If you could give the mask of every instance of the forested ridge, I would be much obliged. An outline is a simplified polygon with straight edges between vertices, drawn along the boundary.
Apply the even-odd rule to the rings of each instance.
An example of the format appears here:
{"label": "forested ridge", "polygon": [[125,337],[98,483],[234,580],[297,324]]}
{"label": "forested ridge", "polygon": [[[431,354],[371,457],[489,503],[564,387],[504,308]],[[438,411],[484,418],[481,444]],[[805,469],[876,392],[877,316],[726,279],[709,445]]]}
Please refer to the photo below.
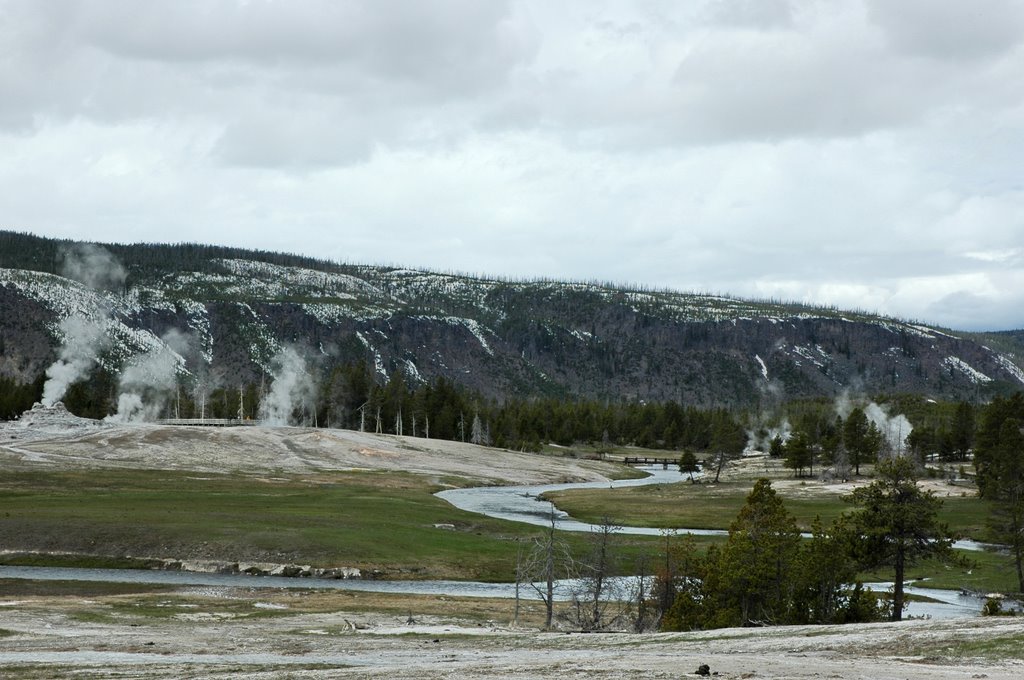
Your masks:
{"label": "forested ridge", "polygon": [[[259,404],[276,378],[272,357],[288,346],[301,355],[310,386],[289,415],[298,422],[417,434],[429,424],[433,435],[467,437],[476,417],[492,442],[514,446],[604,440],[665,448],[704,447],[717,427],[692,415],[729,413],[746,432],[759,429],[753,414],[767,412],[777,421],[781,404],[830,403],[845,392],[895,399],[978,404],[1024,387],[1019,357],[1021,334],[1012,332],[977,337],[867,313],[592,282],[524,281],[332,262],[301,256],[198,244],[84,244],[0,230],[0,417],[14,417],[31,399],[61,350],[61,320],[85,314],[109,340],[96,348],[95,364],[63,398],[76,413],[100,418],[115,412],[125,369],[167,345],[169,333],[187,339],[175,384],[162,386],[160,415],[259,416]],[[100,269],[123,270],[97,284],[67,271],[86,247],[104,254]],[[948,444],[938,418],[923,408],[917,436],[937,451]],[[814,444],[836,425],[824,416],[812,429]]]}

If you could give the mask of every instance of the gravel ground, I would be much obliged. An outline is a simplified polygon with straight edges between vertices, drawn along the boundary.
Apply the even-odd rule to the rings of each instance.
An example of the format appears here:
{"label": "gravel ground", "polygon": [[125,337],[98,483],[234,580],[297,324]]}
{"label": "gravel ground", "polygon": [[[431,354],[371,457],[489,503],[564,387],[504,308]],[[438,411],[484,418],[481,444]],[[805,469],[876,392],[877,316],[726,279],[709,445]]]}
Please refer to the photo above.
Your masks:
{"label": "gravel ground", "polygon": [[[179,593],[162,610],[151,598],[171,595],[84,597],[13,596],[0,603],[0,677],[7,678],[453,678],[677,678],[692,675],[702,663],[720,678],[958,678],[1024,678],[1024,620],[979,618],[833,627],[789,627],[721,630],[681,634],[568,634],[507,627],[509,602],[494,603],[494,611],[469,611],[486,605],[409,599],[409,612],[422,608],[433,613],[410,616],[392,600],[364,601],[358,609],[319,600],[314,612],[296,598],[330,597],[248,591]],[[0,464],[7,467],[144,468],[248,473],[258,475],[352,469],[393,469],[438,477],[459,476],[481,483],[525,484],[598,480],[614,468],[602,463],[486,449],[466,444],[334,430],[253,427],[209,428],[103,424],[56,412],[35,412],[30,419],[0,427]],[[760,461],[738,466],[737,474],[757,474]]]}
{"label": "gravel ground", "polygon": [[[572,634],[516,629],[486,621],[435,615],[417,616],[413,624],[407,615],[342,610],[311,613],[295,611],[271,594],[223,594],[233,601],[229,612],[217,606],[217,597],[169,601],[167,616],[133,615],[120,595],[121,606],[104,612],[113,599],[26,598],[0,603],[0,675],[6,678],[82,677],[97,678],[503,678],[677,678],[691,674],[704,663],[720,678],[969,678],[1016,679],[1024,676],[1024,661],[1020,657],[1024,621],[1013,619],[969,619],[828,627],[785,627],[668,634]],[[237,601],[251,598],[249,613]]]}
{"label": "gravel ground", "polygon": [[297,474],[356,469],[395,470],[434,476],[460,476],[481,484],[531,484],[602,480],[619,466],[605,463],[487,448],[459,442],[366,433],[348,430],[258,426],[218,427],[167,426],[151,424],[114,424],[79,418],[58,407],[49,409],[35,408],[16,421],[0,425],[0,462],[5,465],[190,470],[205,472],[227,472]]}

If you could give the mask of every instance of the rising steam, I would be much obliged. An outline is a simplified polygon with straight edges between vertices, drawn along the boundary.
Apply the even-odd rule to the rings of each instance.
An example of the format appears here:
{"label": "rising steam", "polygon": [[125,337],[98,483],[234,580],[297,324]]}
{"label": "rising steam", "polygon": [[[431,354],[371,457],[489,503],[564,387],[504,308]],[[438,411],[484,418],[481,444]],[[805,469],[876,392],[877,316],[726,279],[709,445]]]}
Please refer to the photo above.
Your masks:
{"label": "rising steam", "polygon": [[898,414],[890,417],[886,406],[871,402],[864,410],[869,421],[874,423],[885,438],[889,451],[893,456],[902,453],[905,448],[905,440],[914,428],[904,414]]}
{"label": "rising steam", "polygon": [[117,412],[106,419],[115,422],[130,422],[151,421],[159,416],[176,386],[178,372],[184,370],[184,359],[172,348],[181,338],[181,334],[174,330],[172,334],[164,335],[164,345],[157,349],[137,358],[121,372]]}
{"label": "rising steam", "polygon": [[783,385],[777,379],[765,382],[757,382],[757,388],[760,394],[760,408],[758,414],[747,430],[747,451],[769,451],[773,440],[777,437],[784,443],[788,441],[792,435],[792,427],[788,419],[785,415],[784,401],[785,395]]}
{"label": "rising steam", "polygon": [[44,406],[50,407],[62,399],[71,385],[87,376],[95,364],[97,356],[105,349],[109,341],[103,324],[81,315],[75,315],[62,320],[60,327],[64,340],[59,352],[59,359],[46,369],[47,380],[44,384],[42,402]]}
{"label": "rising steam", "polygon": [[126,270],[110,252],[95,244],[79,243],[62,250],[61,254],[63,258],[62,275],[80,282],[96,290],[112,292],[117,292],[122,288],[127,276]]}
{"label": "rising steam", "polygon": [[307,367],[305,359],[292,347],[285,347],[271,360],[271,366],[274,376],[270,391],[260,404],[260,416],[267,425],[276,426],[284,426],[291,423],[293,413],[298,407],[311,402],[315,393],[314,383]]}
{"label": "rising steam", "polygon": [[[73,315],[63,320],[60,325],[63,343],[58,353],[58,360],[46,369],[47,378],[43,390],[42,405],[49,407],[62,399],[71,385],[85,378],[96,364],[98,356],[110,343],[105,331],[106,311],[100,311],[101,320],[91,319],[81,314]],[[62,274],[96,290],[105,291],[117,291],[122,287],[126,278],[125,269],[110,252],[97,245],[82,243],[62,249]]]}
{"label": "rising steam", "polygon": [[[888,406],[880,405],[872,400],[863,407],[864,412],[869,422],[873,423],[883,435],[889,452],[894,455],[902,452],[905,448],[905,441],[914,428],[905,415],[901,414],[890,416],[888,412]],[[857,405],[850,395],[848,391],[844,391],[837,399],[835,405],[836,412],[844,421]]]}

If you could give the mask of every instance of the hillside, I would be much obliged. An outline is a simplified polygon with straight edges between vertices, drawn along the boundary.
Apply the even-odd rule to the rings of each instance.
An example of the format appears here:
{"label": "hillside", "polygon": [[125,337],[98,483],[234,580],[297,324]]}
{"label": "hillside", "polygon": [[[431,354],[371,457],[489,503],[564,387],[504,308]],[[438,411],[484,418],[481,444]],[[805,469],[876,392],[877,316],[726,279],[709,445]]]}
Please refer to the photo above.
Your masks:
{"label": "hillside", "polygon": [[557,396],[654,401],[673,400],[694,406],[753,405],[765,399],[836,395],[848,388],[873,393],[910,393],[950,399],[982,399],[1024,387],[1022,332],[976,335],[857,312],[680,292],[629,288],[599,283],[502,280],[388,267],[345,265],[290,255],[195,245],[108,245],[104,250],[12,232],[0,232],[0,377],[26,383],[39,379],[70,340],[89,336],[68,319],[98,328],[92,347],[98,367],[114,377],[139,357],[165,351],[174,358],[173,375],[231,389],[264,382],[281,369],[273,363],[282,348],[293,347],[321,375],[336,366],[365,361],[380,380],[400,373],[408,385],[444,377],[491,398]]}

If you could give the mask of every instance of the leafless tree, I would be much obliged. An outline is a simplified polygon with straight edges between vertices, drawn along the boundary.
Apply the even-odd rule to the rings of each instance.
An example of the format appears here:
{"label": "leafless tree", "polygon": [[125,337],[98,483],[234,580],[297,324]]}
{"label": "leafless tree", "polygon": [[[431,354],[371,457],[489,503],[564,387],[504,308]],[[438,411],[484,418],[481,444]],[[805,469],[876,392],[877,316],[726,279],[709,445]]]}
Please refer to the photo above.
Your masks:
{"label": "leafless tree", "polygon": [[595,527],[590,536],[591,548],[588,555],[577,562],[578,578],[574,581],[570,607],[565,616],[570,624],[584,631],[600,631],[627,627],[631,619],[635,595],[630,579],[616,578],[618,559],[615,548],[615,534],[622,529],[606,516],[600,524]]}
{"label": "leafless tree", "polygon": [[554,604],[558,580],[572,578],[575,574],[575,564],[568,544],[556,535],[556,518],[554,505],[551,503],[548,525],[542,534],[534,539],[532,545],[525,555],[517,574],[517,582],[526,582],[542,601],[545,607],[545,628],[551,629],[554,619]]}

